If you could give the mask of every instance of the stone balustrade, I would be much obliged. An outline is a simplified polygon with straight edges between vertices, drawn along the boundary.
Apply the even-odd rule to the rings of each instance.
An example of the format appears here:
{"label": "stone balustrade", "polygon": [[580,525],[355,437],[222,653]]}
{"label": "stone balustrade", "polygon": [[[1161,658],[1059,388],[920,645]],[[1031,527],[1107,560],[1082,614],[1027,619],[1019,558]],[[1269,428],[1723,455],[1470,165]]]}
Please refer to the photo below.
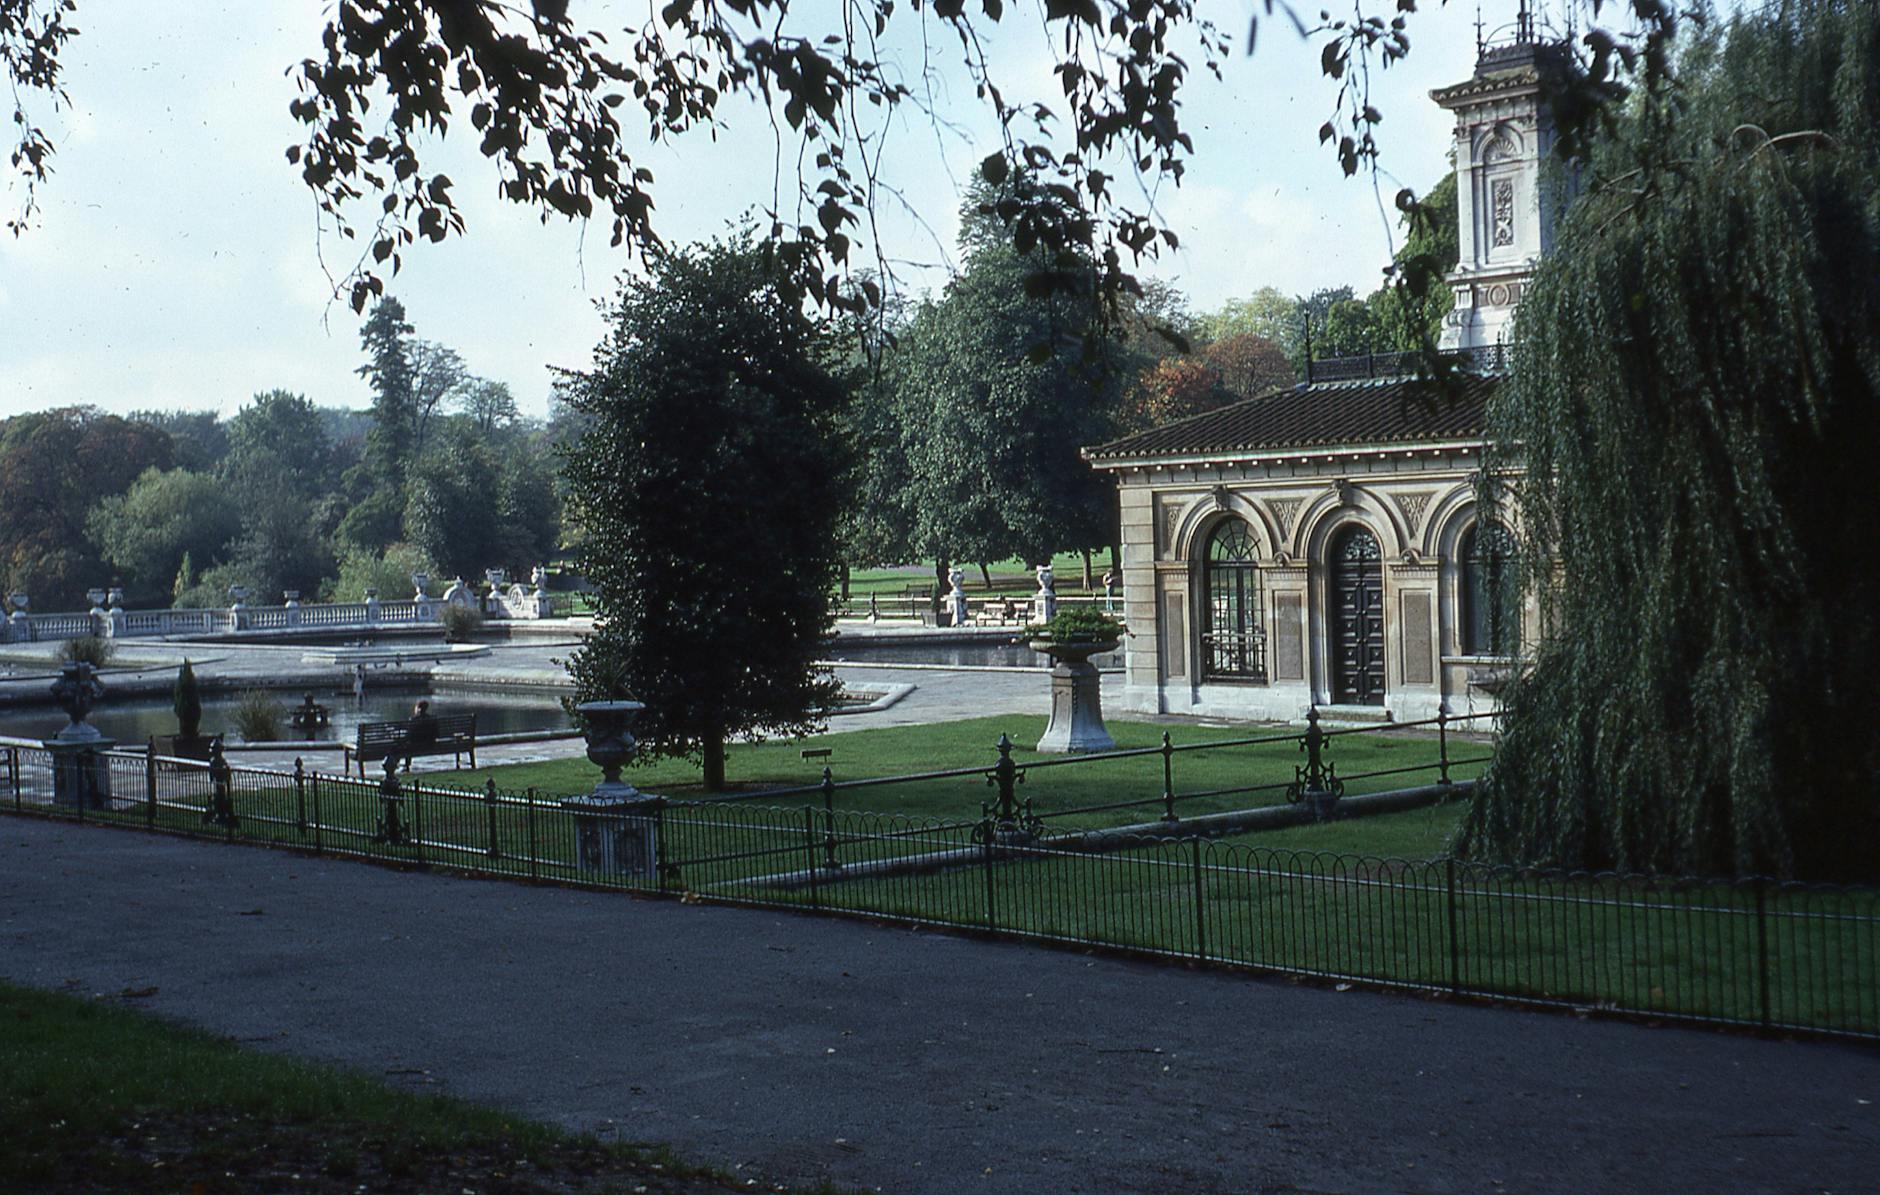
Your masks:
{"label": "stone balustrade", "polygon": [[379,600],[376,591],[367,590],[364,602],[302,603],[297,591],[286,591],[281,605],[250,605],[246,588],[231,592],[231,604],[225,608],[125,610],[121,589],[92,590],[90,611],[46,613],[31,612],[28,594],[9,593],[2,642],[13,643],[63,640],[94,635],[116,639],[228,634],[238,632],[284,632],[302,629],[339,630],[438,624],[448,605],[475,605],[486,617],[511,620],[552,618],[545,573],[538,567],[527,584],[517,583],[495,588],[488,596],[478,597],[458,578],[441,599],[427,594],[428,577],[414,576],[414,596],[405,600]]}

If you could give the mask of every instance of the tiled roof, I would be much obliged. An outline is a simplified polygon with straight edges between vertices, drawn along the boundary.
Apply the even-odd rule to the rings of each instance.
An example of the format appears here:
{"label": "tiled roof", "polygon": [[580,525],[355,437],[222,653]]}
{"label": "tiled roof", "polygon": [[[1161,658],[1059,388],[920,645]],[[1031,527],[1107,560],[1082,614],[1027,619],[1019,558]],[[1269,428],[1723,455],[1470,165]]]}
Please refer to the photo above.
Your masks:
{"label": "tiled roof", "polygon": [[1280,390],[1084,450],[1087,458],[1096,462],[1134,458],[1211,456],[1276,449],[1368,446],[1478,439],[1484,432],[1486,402],[1500,380],[1496,375],[1456,374],[1448,394],[1430,379],[1404,377],[1321,382]]}

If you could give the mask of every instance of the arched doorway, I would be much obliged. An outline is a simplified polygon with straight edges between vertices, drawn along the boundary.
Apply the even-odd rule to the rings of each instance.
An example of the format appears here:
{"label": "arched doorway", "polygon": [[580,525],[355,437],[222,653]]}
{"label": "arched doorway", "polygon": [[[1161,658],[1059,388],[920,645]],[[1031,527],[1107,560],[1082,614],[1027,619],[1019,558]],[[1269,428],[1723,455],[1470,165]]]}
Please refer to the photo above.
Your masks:
{"label": "arched doorway", "polygon": [[1332,671],[1332,699],[1336,704],[1382,705],[1384,700],[1385,664],[1381,554],[1377,539],[1366,529],[1352,525],[1333,540],[1329,554],[1330,643]]}

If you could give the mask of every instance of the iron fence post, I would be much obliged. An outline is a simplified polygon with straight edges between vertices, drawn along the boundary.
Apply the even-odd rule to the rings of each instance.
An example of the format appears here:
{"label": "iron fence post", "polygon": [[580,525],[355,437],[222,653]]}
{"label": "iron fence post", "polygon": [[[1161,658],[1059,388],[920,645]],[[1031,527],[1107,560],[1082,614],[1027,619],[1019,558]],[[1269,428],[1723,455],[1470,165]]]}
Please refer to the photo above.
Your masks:
{"label": "iron fence post", "polygon": [[526,791],[527,800],[526,814],[527,839],[529,862],[529,873],[531,880],[539,880],[539,859],[537,845],[536,812],[536,790],[534,786],[529,786]]}
{"label": "iron fence post", "polygon": [[1759,1022],[1766,1030],[1772,1021],[1767,925],[1766,881],[1762,876],[1754,879],[1756,903],[1759,999]]}
{"label": "iron fence post", "polygon": [[995,887],[993,860],[995,826],[992,817],[982,815],[980,829],[986,905],[986,922],[989,930],[997,931]]}
{"label": "iron fence post", "polygon": [[147,829],[155,827],[158,794],[157,790],[156,761],[154,745],[154,736],[147,736],[147,749],[145,761],[145,777],[146,795],[145,812]]}
{"label": "iron fence post", "polygon": [[23,811],[23,786],[20,772],[21,766],[21,756],[20,749],[16,746],[7,747],[9,755],[9,767],[16,812]]}
{"label": "iron fence post", "polygon": [[1002,826],[1009,826],[1016,821],[1015,802],[1015,785],[1017,769],[1011,757],[1012,745],[1008,735],[1002,733],[996,747],[999,757],[993,768],[993,776],[998,792],[997,819]]}
{"label": "iron fence post", "polygon": [[486,784],[484,798],[488,838],[488,856],[493,859],[500,858],[496,810],[497,794],[494,776],[486,777]]}
{"label": "iron fence post", "polygon": [[314,850],[316,854],[323,854],[323,822],[321,812],[320,783],[319,773],[312,774],[310,787],[312,810],[312,827],[314,839]]}
{"label": "iron fence post", "polygon": [[805,834],[805,850],[811,907],[819,907],[817,852],[816,811],[812,806],[805,805],[803,809]]}
{"label": "iron fence post", "polygon": [[1447,723],[1448,717],[1445,710],[1439,709],[1437,720],[1439,735],[1439,755],[1440,783],[1446,785],[1451,784],[1450,773],[1450,765],[1447,749]]}
{"label": "iron fence post", "polygon": [[1460,955],[1458,935],[1458,915],[1456,893],[1455,860],[1453,856],[1444,856],[1449,964],[1449,986],[1452,994],[1460,993]]}
{"label": "iron fence post", "polygon": [[415,781],[410,784],[413,814],[413,824],[412,839],[418,863],[421,867],[427,866],[424,853],[424,834],[422,786]]}
{"label": "iron fence post", "polygon": [[1205,926],[1205,901],[1202,862],[1202,844],[1199,838],[1191,839],[1196,930],[1196,957],[1202,959],[1207,957]]}
{"label": "iron fence post", "polygon": [[831,769],[826,766],[823,770],[821,786],[824,804],[824,866],[833,871],[841,867],[835,856],[836,840],[833,805],[835,794],[835,788]]}
{"label": "iron fence post", "polygon": [[1172,822],[1178,820],[1174,810],[1175,798],[1172,781],[1172,744],[1169,732],[1164,730],[1161,740],[1161,752],[1164,775],[1164,784],[1163,801],[1166,809],[1162,820]]}
{"label": "iron fence post", "polygon": [[294,780],[296,796],[296,822],[297,832],[304,836],[308,831],[306,800],[305,774],[303,759],[297,756],[294,762]]}

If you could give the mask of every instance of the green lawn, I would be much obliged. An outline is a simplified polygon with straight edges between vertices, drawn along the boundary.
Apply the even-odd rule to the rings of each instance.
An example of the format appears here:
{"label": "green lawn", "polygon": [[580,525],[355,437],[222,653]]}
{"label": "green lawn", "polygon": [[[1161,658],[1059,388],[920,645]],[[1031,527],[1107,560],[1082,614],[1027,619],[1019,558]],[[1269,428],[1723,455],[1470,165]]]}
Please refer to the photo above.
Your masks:
{"label": "green lawn", "polygon": [[[911,585],[920,593],[925,593],[937,582],[932,561],[902,567],[855,569],[850,573],[850,593],[865,597],[870,593],[901,596]],[[1083,560],[1079,553],[1059,553],[1052,561],[1058,592],[1067,594],[1082,589]],[[989,571],[995,588],[1005,589],[1022,580],[1035,589],[1035,570],[1024,561],[1015,558],[989,564]],[[1092,575],[1097,591],[1101,593],[1101,577],[1111,566],[1110,554],[1106,549],[1092,553]],[[976,592],[983,588],[979,564],[959,562],[955,565],[964,571],[967,590]]]}
{"label": "green lawn", "polygon": [[0,983],[0,1116],[16,1130],[0,1135],[0,1190],[22,1192],[172,1191],[445,1192],[498,1189],[523,1195],[580,1189],[722,1192],[748,1189],[727,1179],[676,1163],[661,1150],[608,1144],[460,1101],[394,1090],[361,1074],[244,1049],[220,1037],[155,1020],[127,1007],[150,992],[54,994]]}
{"label": "green lawn", "polygon": [[[1026,778],[1016,791],[1056,827],[1102,827],[1156,820],[1163,812],[1164,773],[1161,754],[1069,764],[1031,750],[1045,729],[1044,717],[1011,715],[940,724],[828,733],[801,740],[732,744],[727,753],[727,776],[740,792],[815,785],[826,763],[838,784],[870,778],[993,766],[1000,734],[1009,735]],[[1171,760],[1177,813],[1183,816],[1277,803],[1303,757],[1295,733],[1283,727],[1217,728],[1111,720],[1108,725],[1120,749],[1159,747],[1165,729],[1178,749]],[[1352,794],[1433,783],[1439,744],[1433,734],[1402,732],[1332,737],[1325,750]],[[835,808],[949,821],[977,819],[981,804],[997,795],[980,774],[919,782],[838,789]],[[425,783],[479,789],[491,778],[502,791],[519,792],[532,786],[541,794],[559,796],[587,792],[598,779],[598,771],[582,757],[424,776]],[[696,768],[681,761],[658,761],[624,773],[641,790],[681,799],[703,798]],[[1451,759],[1480,761],[1488,751],[1483,743],[1450,737]],[[1279,740],[1261,745],[1208,749],[1205,744],[1260,737]],[[792,806],[822,803],[816,794],[795,794],[772,802]],[[1482,765],[1475,761],[1451,767],[1454,780],[1475,776]],[[1064,811],[1142,801],[1130,807],[1055,816]],[[804,750],[830,750],[828,758],[803,759]],[[1366,774],[1419,768],[1387,777]]]}
{"label": "green lawn", "polygon": [[[842,790],[828,813],[814,794],[728,802],[692,802],[691,771],[664,763],[633,773],[641,788],[676,798],[656,815],[659,869],[619,875],[588,870],[577,861],[577,821],[559,799],[589,790],[597,773],[584,759],[423,778],[402,803],[407,842],[374,841],[380,803],[371,782],[236,775],[236,829],[203,824],[206,789],[199,774],[160,776],[156,826],[522,877],[629,886],[794,907],[825,908],[1230,961],[1297,972],[1697,1017],[1880,1034],[1880,903],[1871,891],[1792,888],[1758,891],[1720,883],[1530,874],[1455,863],[1445,857],[1460,803],[1204,842],[1148,840],[1100,855],[1052,844],[988,848],[976,835],[998,733],[1034,742],[1042,719],[1009,717],[948,725],[864,731],[734,749],[730,774],[747,784],[804,784],[821,770],[799,751],[827,745],[836,778],[969,766],[968,776]],[[1063,812],[1159,796],[1161,754],[1067,765],[1018,750],[1026,780],[1016,789],[1054,829],[1155,821],[1162,805]],[[1181,726],[1174,739],[1204,747],[1174,755],[1174,776],[1183,814],[1274,802],[1300,756],[1293,736],[1247,748],[1221,745],[1235,730]],[[1327,750],[1353,793],[1425,782],[1436,743],[1414,731],[1332,737]],[[1161,726],[1120,721],[1112,726],[1123,746],[1159,744]],[[133,803],[107,816],[139,824],[151,811]],[[1454,754],[1480,758],[1481,743],[1452,740]],[[138,792],[142,773],[119,778],[119,794]]]}

